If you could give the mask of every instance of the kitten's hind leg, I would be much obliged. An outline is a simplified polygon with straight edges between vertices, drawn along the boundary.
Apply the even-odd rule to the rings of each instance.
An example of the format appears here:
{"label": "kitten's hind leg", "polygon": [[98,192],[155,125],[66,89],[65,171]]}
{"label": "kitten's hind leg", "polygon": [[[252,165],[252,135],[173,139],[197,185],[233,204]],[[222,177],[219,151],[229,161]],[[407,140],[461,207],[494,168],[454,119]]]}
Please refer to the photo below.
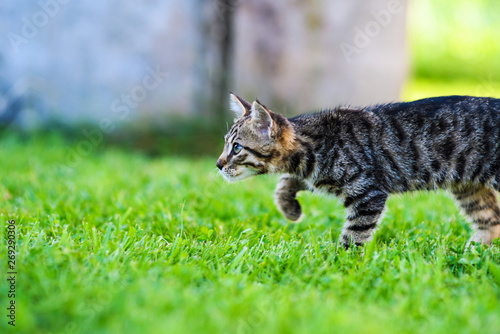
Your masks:
{"label": "kitten's hind leg", "polygon": [[299,203],[296,198],[297,192],[308,189],[307,188],[306,184],[301,180],[291,175],[285,174],[280,179],[276,188],[275,193],[275,202],[280,212],[289,220],[298,222],[302,218],[302,214],[301,207]]}
{"label": "kitten's hind leg", "polygon": [[453,189],[452,192],[459,205],[467,217],[471,220],[472,226],[475,232],[469,242],[472,241],[479,242],[485,244],[491,244],[494,239],[500,237],[500,210],[496,196],[496,194],[494,190],[481,185],[476,185],[472,186],[466,186],[461,188]]}
{"label": "kitten's hind leg", "polygon": [[351,194],[345,197],[344,204],[346,208],[347,219],[343,227],[341,235],[341,241],[347,250],[351,245],[361,246],[372,238],[378,223],[382,217],[388,195],[384,192],[373,186],[369,186],[360,192]]}

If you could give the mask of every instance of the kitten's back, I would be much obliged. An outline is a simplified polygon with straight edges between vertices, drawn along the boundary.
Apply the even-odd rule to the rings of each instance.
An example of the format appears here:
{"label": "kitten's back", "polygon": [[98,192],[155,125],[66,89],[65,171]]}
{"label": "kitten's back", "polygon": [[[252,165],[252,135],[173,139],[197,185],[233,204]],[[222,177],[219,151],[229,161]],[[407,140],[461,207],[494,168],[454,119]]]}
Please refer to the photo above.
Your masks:
{"label": "kitten's back", "polygon": [[460,183],[500,183],[500,99],[463,96],[447,96],[419,100],[412,102],[391,103],[367,107],[362,109],[344,108],[302,115],[289,119],[307,136],[316,142],[316,148],[326,160],[321,169],[327,171],[328,165],[344,153],[348,165],[360,165],[365,169],[370,169],[389,192],[400,192],[423,189],[434,189]]}
{"label": "kitten's back", "polygon": [[379,146],[383,168],[396,169],[404,175],[399,185],[400,191],[424,188],[444,187],[457,183],[474,183],[497,182],[497,174],[500,169],[500,100],[494,99],[463,96],[448,96],[421,100],[405,103],[395,103],[366,109],[372,112],[380,119]]}

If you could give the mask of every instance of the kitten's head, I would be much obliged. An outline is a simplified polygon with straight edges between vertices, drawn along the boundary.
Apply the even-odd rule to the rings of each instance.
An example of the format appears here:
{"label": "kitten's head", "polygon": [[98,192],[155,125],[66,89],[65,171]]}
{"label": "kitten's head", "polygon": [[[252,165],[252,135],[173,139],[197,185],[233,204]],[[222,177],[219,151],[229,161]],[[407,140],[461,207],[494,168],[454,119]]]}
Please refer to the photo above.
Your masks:
{"label": "kitten's head", "polygon": [[250,103],[231,93],[230,98],[231,110],[236,113],[235,122],[225,136],[225,143],[223,151],[217,162],[217,166],[225,179],[231,182],[241,180],[254,175],[283,171],[282,159],[287,152],[293,149],[295,136],[292,127],[286,118],[273,112],[257,101]]}

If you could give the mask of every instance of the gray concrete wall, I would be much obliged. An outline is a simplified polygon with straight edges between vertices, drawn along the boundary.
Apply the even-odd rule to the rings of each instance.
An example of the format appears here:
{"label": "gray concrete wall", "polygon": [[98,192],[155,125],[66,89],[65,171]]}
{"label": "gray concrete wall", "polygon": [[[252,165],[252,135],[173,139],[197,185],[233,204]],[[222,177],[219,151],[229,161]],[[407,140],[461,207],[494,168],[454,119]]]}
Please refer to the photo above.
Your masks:
{"label": "gray concrete wall", "polygon": [[222,32],[217,30],[217,20],[223,10],[235,11],[234,75],[231,79],[231,89],[250,99],[257,96],[264,102],[287,111],[306,110],[344,103],[363,104],[397,99],[407,72],[405,37],[406,0],[355,0],[305,1],[239,0],[236,7],[221,7],[217,1],[190,0],[92,1],[62,0],[21,1],[6,0],[0,6],[0,113],[14,96],[24,95],[29,103],[19,122],[29,125],[50,118],[66,121],[111,119],[117,122],[131,121],[139,117],[160,117],[168,113],[202,113],[203,103],[212,94],[211,77],[216,74],[219,55],[213,45],[213,38]]}
{"label": "gray concrete wall", "polygon": [[251,97],[258,96],[264,101],[274,101],[284,109],[297,110],[309,110],[342,104],[361,105],[395,100],[399,98],[401,88],[408,74],[408,59],[405,40],[406,34],[406,1],[388,0],[354,1],[281,1],[255,0],[243,2],[237,18],[238,26],[237,33],[235,89]]}

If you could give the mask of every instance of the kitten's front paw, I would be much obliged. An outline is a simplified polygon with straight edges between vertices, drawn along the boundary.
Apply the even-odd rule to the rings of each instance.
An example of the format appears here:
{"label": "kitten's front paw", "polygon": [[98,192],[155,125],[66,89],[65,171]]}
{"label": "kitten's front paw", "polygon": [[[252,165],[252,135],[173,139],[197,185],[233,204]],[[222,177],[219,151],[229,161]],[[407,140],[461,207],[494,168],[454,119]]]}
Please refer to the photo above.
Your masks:
{"label": "kitten's front paw", "polygon": [[276,204],[280,212],[289,220],[295,222],[299,222],[303,217],[300,204],[295,198],[278,197],[276,201]]}

